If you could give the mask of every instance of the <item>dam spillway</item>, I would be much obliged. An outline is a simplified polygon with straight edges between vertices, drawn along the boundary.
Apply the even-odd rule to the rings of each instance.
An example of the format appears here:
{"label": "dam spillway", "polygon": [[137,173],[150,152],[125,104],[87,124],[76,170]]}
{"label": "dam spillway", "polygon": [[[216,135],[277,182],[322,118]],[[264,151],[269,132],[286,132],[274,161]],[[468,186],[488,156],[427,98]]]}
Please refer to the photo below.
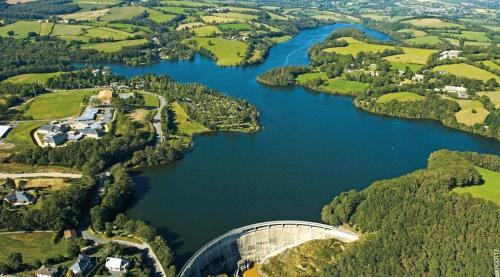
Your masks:
{"label": "dam spillway", "polygon": [[235,272],[239,260],[246,260],[259,263],[287,249],[312,240],[319,239],[327,239],[334,238],[346,242],[351,242],[359,239],[358,235],[350,231],[337,227],[318,223],[302,221],[270,221],[246,226],[232,230],[218,237],[207,244],[197,251],[188,261],[179,273],[179,277],[198,277],[230,272]]}

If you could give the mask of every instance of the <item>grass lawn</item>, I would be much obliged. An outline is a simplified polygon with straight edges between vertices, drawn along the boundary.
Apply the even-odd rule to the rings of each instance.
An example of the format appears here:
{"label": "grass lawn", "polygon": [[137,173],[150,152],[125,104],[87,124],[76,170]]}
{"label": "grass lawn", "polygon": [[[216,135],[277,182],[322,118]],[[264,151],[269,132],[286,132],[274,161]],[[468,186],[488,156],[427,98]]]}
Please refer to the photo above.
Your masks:
{"label": "grass lawn", "polygon": [[252,29],[252,26],[248,24],[244,23],[227,23],[229,24],[224,24],[218,25],[219,28],[224,31],[247,31]]}
{"label": "grass lawn", "polygon": [[100,17],[107,15],[109,11],[109,9],[99,9],[101,10],[96,10],[79,12],[65,15],[61,15],[60,17],[67,20],[69,19],[80,20],[87,20],[91,21],[92,20],[96,20]]}
{"label": "grass lawn", "polygon": [[52,240],[53,232],[43,232],[41,233],[30,233],[8,234],[0,234],[0,249],[4,249],[0,253],[0,261],[5,262],[9,254],[16,252],[18,252],[22,254],[24,262],[30,263],[37,259],[44,260],[50,257],[54,257],[58,255],[67,256],[67,242],[63,238],[60,243],[56,245],[52,245]]}
{"label": "grass lawn", "polygon": [[476,167],[476,168],[482,177],[483,181],[484,180],[483,184],[479,185],[464,187],[455,188],[453,191],[460,193],[471,193],[473,197],[481,198],[486,200],[490,200],[500,206],[500,172],[493,171],[482,168]]}
{"label": "grass lawn", "polygon": [[410,44],[422,45],[425,44],[434,45],[441,44],[445,43],[437,36],[421,36],[423,37],[419,37],[408,39],[407,39],[404,41]]}
{"label": "grass lawn", "polygon": [[248,46],[243,42],[236,40],[228,40],[220,38],[196,38],[193,40],[197,41],[198,47],[203,47],[207,49],[214,54],[217,58],[217,64],[224,66],[230,66],[239,64],[243,59]]}
{"label": "grass lawn", "polygon": [[482,96],[487,96],[490,100],[495,106],[498,109],[500,109],[500,90],[496,91],[486,92],[481,92],[477,93],[477,95]]}
{"label": "grass lawn", "polygon": [[175,122],[180,133],[186,134],[190,136],[207,131],[208,131],[208,128],[197,122],[191,120],[184,110],[176,101],[171,104],[171,108],[174,113],[175,113],[176,117]]}
{"label": "grass lawn", "polygon": [[222,33],[217,26],[202,26],[204,27],[200,27],[193,30],[196,36],[199,37],[204,37],[211,36],[214,34],[218,34]]}
{"label": "grass lawn", "polygon": [[0,172],[7,173],[29,173],[50,172],[73,173],[79,174],[80,172],[74,169],[66,167],[56,166],[29,165],[17,163],[0,163]]}
{"label": "grass lawn", "polygon": [[394,47],[392,46],[375,44],[371,44],[360,41],[350,37],[340,38],[338,39],[346,41],[348,45],[344,47],[337,47],[327,48],[322,51],[329,52],[334,52],[338,54],[345,55],[355,55],[360,52],[379,52],[383,51],[387,49],[393,49]]}
{"label": "grass lawn", "polygon": [[500,65],[491,60],[486,60],[488,61],[483,61],[482,63],[489,68],[495,70],[500,70]]}
{"label": "grass lawn", "polygon": [[282,43],[288,41],[293,37],[289,35],[284,35],[286,36],[275,37],[271,37],[270,40],[275,43]]}
{"label": "grass lawn", "polygon": [[42,36],[49,35],[52,29],[53,23],[39,23],[36,21],[17,21],[17,22],[7,25],[0,27],[0,37],[9,37],[8,32],[10,31],[14,31],[14,35],[13,37],[18,39],[27,37],[29,32],[34,32]]}
{"label": "grass lawn", "polygon": [[43,73],[23,74],[14,76],[7,79],[2,82],[8,82],[14,84],[18,84],[33,83],[38,82],[42,83],[46,83],[49,78],[62,74],[64,72],[55,72],[51,73]]}
{"label": "grass lawn", "polygon": [[420,30],[414,29],[401,29],[397,31],[401,33],[408,33],[414,36],[415,37],[420,37],[428,35],[426,32]]}
{"label": "grass lawn", "polygon": [[176,17],[176,15],[170,14],[166,14],[162,12],[152,9],[148,9],[147,11],[149,15],[148,18],[155,22],[159,24],[162,24],[168,22],[172,20]]}
{"label": "grass lawn", "polygon": [[31,131],[47,123],[46,122],[38,121],[28,121],[26,122],[20,122],[15,126],[13,130],[10,131],[6,138],[7,141],[16,145],[15,150],[19,150],[36,146],[31,136]]}
{"label": "grass lawn", "polygon": [[115,21],[119,20],[130,19],[141,14],[144,10],[145,12],[146,8],[138,6],[129,6],[125,7],[116,7],[109,9],[109,14],[100,18],[101,21]]}
{"label": "grass lawn", "polygon": [[402,21],[402,23],[407,23],[418,27],[439,28],[463,28],[463,26],[455,23],[447,22],[444,21],[438,18],[421,18],[419,19],[414,19]]}
{"label": "grass lawn", "polygon": [[85,32],[85,36],[99,38],[111,38],[115,40],[123,40],[128,39],[131,35],[132,34],[126,32],[110,28],[104,27],[100,27],[96,28],[88,29]]}
{"label": "grass lawn", "polygon": [[465,40],[475,41],[484,42],[490,42],[490,39],[487,37],[485,32],[467,31],[461,31],[461,33],[460,34],[450,33],[443,33],[443,35],[452,36],[450,37],[457,38],[461,38]]}
{"label": "grass lawn", "polygon": [[425,99],[425,97],[411,92],[395,92],[397,93],[393,93],[385,94],[379,97],[376,102],[379,103],[386,103],[394,100],[397,101],[404,101],[402,102],[411,101],[420,101]]}
{"label": "grass lawn", "polygon": [[137,39],[135,40],[128,40],[112,42],[95,43],[91,43],[82,45],[83,50],[84,49],[94,49],[101,52],[105,52],[109,53],[116,52],[120,51],[123,47],[130,46],[135,46],[144,44],[148,43],[146,39]]}
{"label": "grass lawn", "polygon": [[418,64],[422,64],[422,65],[426,64],[429,57],[431,55],[437,52],[437,50],[421,49],[417,48],[413,48],[403,47],[404,54],[400,54],[387,57],[385,58],[390,62],[405,63]]}
{"label": "grass lawn", "polygon": [[423,65],[419,64],[404,63],[396,62],[391,62],[392,67],[393,67],[399,70],[403,70],[403,71],[408,67],[414,72],[418,71]]}
{"label": "grass lawn", "polygon": [[484,121],[488,115],[489,111],[485,109],[483,105],[480,101],[476,100],[468,100],[456,99],[455,101],[461,106],[461,110],[455,114],[457,122],[470,126],[472,126],[477,123],[484,123]]}
{"label": "grass lawn", "polygon": [[159,107],[159,101],[157,97],[153,95],[146,93],[140,93],[143,95],[145,102],[144,106],[149,107],[155,108]]}
{"label": "grass lawn", "polygon": [[475,79],[479,80],[486,81],[494,77],[500,83],[500,77],[492,73],[477,67],[468,64],[462,63],[458,64],[451,64],[438,66],[433,68],[433,71],[444,71],[450,74],[471,79]]}
{"label": "grass lawn", "polygon": [[31,116],[35,119],[59,119],[77,115],[80,110],[84,97],[90,95],[96,94],[96,90],[87,89],[85,90],[80,90],[60,91],[44,94],[37,97],[32,101],[26,105],[27,109],[25,113],[26,116]]}
{"label": "grass lawn", "polygon": [[361,92],[366,90],[369,86],[369,84],[353,81],[346,80],[341,78],[337,78],[329,79],[325,72],[313,72],[299,75],[296,79],[297,82],[302,85],[305,85],[308,81],[320,78],[326,82],[320,87],[321,91],[338,94],[347,95],[354,95]]}

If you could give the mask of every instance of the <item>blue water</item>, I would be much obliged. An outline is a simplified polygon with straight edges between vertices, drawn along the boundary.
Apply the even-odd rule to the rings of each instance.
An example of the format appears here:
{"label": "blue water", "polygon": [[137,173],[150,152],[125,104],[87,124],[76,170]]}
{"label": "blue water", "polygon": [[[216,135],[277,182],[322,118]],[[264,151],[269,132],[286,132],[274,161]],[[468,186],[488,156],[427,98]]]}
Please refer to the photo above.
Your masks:
{"label": "blue water", "polygon": [[[437,122],[398,119],[366,113],[353,107],[351,98],[315,93],[298,87],[285,89],[268,88],[254,81],[257,75],[274,67],[295,64],[308,64],[307,49],[312,45],[323,40],[335,29],[348,24],[338,24],[302,32],[291,40],[273,48],[264,64],[240,68],[220,68],[211,60],[198,56],[192,61],[160,63],[141,67],[111,66],[115,73],[132,76],[148,73],[167,74],[182,82],[199,82],[232,96],[243,98],[259,107],[263,130],[254,134],[220,133],[195,137],[195,148],[185,158],[166,167],[148,169],[136,177],[137,187],[137,202],[128,212],[129,216],[149,221],[165,235],[177,253],[179,266],[198,248],[213,238],[233,228],[261,221],[287,219],[319,221],[322,206],[341,192],[351,189],[362,189],[377,179],[394,177],[425,166],[427,157],[431,152],[443,148],[500,154],[500,144],[493,140],[446,128]],[[355,25],[377,39],[390,40],[387,35]]]}

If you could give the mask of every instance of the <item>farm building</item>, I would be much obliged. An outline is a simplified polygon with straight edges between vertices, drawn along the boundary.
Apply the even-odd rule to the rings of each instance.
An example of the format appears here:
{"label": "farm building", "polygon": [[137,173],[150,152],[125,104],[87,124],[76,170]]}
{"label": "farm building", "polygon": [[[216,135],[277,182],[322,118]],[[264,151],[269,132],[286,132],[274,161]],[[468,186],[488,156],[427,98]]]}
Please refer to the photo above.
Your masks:
{"label": "farm building", "polygon": [[35,199],[35,197],[23,191],[17,191],[8,195],[4,198],[4,201],[14,206],[18,206],[27,205],[34,203]]}
{"label": "farm building", "polygon": [[11,128],[11,126],[9,125],[0,125],[0,138],[4,138],[8,133]]}
{"label": "farm building", "polygon": [[439,60],[450,59],[458,58],[460,54],[463,51],[455,50],[447,50],[442,52],[441,52],[439,56]]}
{"label": "farm building", "polygon": [[107,257],[106,260],[105,266],[109,271],[120,272],[126,272],[129,266],[129,262],[126,260],[118,258],[111,257]]}
{"label": "farm building", "polygon": [[467,88],[463,87],[451,86],[445,86],[443,90],[446,92],[452,93],[456,93],[458,98],[464,99],[468,99],[469,97],[468,93],[467,92]]}
{"label": "farm building", "polygon": [[57,276],[58,271],[59,271],[57,267],[51,267],[43,265],[37,270],[36,275],[38,277],[52,277]]}
{"label": "farm building", "polygon": [[418,82],[422,82],[423,81],[425,76],[421,74],[416,74],[412,77],[412,81]]}

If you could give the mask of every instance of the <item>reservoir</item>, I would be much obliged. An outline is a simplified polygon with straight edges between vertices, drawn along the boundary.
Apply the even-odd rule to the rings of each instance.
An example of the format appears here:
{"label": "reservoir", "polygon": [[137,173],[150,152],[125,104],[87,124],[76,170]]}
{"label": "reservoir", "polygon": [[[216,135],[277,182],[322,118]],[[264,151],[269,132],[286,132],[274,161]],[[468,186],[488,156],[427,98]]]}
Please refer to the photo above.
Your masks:
{"label": "reservoir", "polygon": [[[334,30],[348,24],[336,24],[302,32],[291,40],[274,47],[263,64],[245,67],[220,68],[211,60],[198,56],[193,61],[171,62],[166,61],[142,67],[110,66],[115,73],[130,76],[149,73],[170,75],[179,82],[199,82],[228,95],[245,99],[258,107],[261,113],[262,130],[252,134],[230,133],[215,133],[195,137],[195,148],[181,160],[167,166],[147,169],[135,177],[137,185],[137,202],[126,212],[130,217],[150,222],[166,237],[177,255],[177,264],[181,265],[202,245],[231,229],[254,223],[272,220],[303,220],[320,222],[321,208],[335,196],[344,191],[364,188],[377,179],[395,177],[425,166],[429,153],[444,148],[455,150],[500,154],[500,142],[444,127],[439,122],[400,119],[366,113],[355,108],[351,98],[311,92],[299,87],[284,89],[270,88],[256,83],[256,76],[276,66],[308,64],[307,49],[314,44],[323,40]],[[391,39],[384,34],[355,25],[379,41]]]}

